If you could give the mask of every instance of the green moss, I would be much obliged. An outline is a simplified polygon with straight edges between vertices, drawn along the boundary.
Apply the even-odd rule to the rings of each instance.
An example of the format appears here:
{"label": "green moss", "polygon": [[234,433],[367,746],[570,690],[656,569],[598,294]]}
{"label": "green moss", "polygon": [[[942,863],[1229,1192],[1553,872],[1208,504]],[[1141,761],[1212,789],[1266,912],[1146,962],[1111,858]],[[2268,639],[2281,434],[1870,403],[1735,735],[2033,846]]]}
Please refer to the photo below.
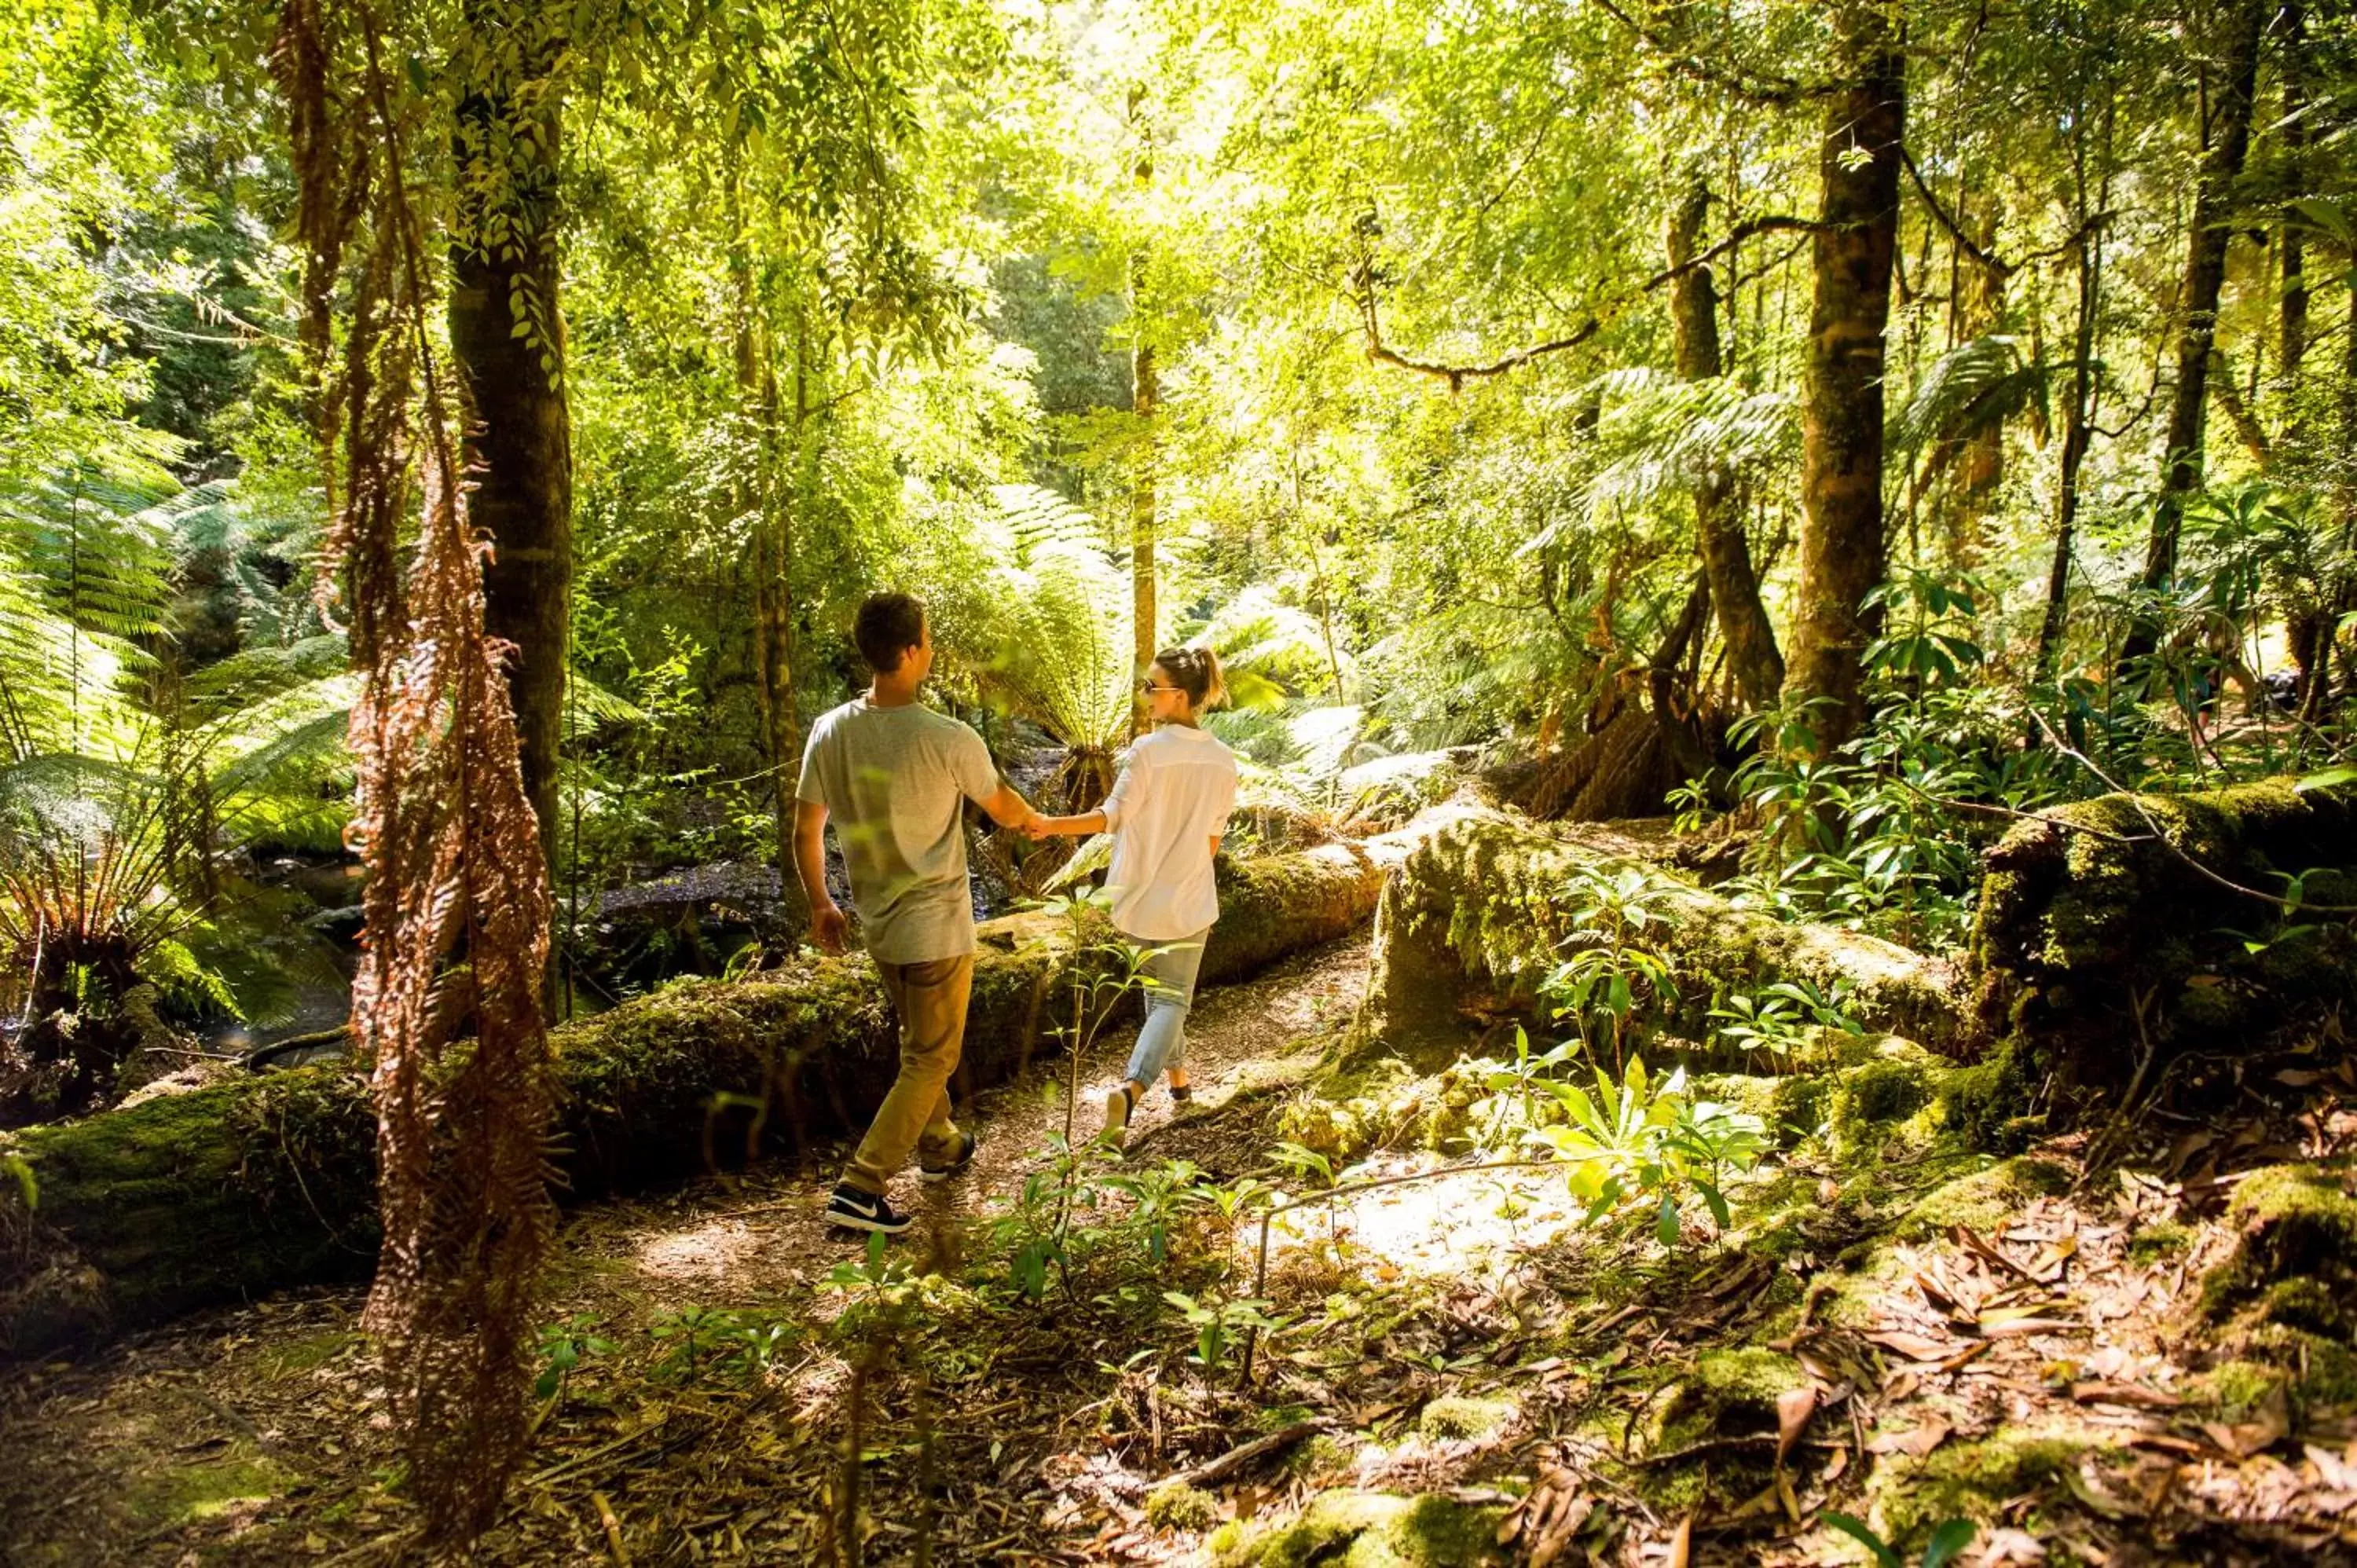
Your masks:
{"label": "green moss", "polygon": [[2230,1423],[2244,1421],[2272,1399],[2287,1396],[2292,1379],[2282,1369],[2261,1361],[2237,1359],[2223,1361],[2195,1380],[2190,1390],[2194,1401],[2211,1410],[2219,1419]]}
{"label": "green moss", "polygon": [[1947,1519],[1962,1517],[1987,1522],[1997,1519],[1999,1505],[2053,1479],[2082,1453],[2082,1444],[2073,1439],[2002,1432],[1985,1440],[1945,1444],[1917,1464],[1894,1463],[1889,1455],[1876,1471],[1871,1491],[1884,1536],[1903,1552],[1916,1548],[1933,1527]]}
{"label": "green moss", "polygon": [[1437,1440],[1466,1439],[1488,1436],[1510,1423],[1519,1412],[1515,1403],[1509,1400],[1450,1396],[1435,1399],[1426,1405],[1419,1418],[1419,1431],[1427,1438]]}
{"label": "green moss", "polygon": [[2357,1202],[2344,1187],[2345,1175],[2305,1165],[2266,1167],[2244,1178],[2229,1206],[2226,1219],[2238,1233],[2233,1252],[2204,1277],[2201,1305],[2212,1316],[2222,1316],[2276,1284],[2298,1276],[2314,1276],[2328,1294],[2342,1297],[2357,1287]]}
{"label": "green moss", "polygon": [[1674,1391],[1656,1403],[1652,1444],[1656,1452],[1672,1451],[1712,1439],[1776,1431],[1778,1397],[1810,1381],[1808,1374],[1793,1358],[1762,1348],[1749,1347],[1706,1351],[1676,1378]]}
{"label": "green moss", "polygon": [[2029,1156],[2015,1156],[1943,1185],[1916,1203],[1900,1221],[1895,1233],[1900,1240],[1914,1240],[1936,1235],[1956,1225],[1964,1225],[1985,1236],[2005,1225],[2038,1197],[2058,1196],[2068,1190],[2072,1180],[2068,1169],[2055,1162]]}
{"label": "green moss", "polygon": [[189,1521],[213,1517],[242,1502],[261,1502],[282,1494],[296,1477],[264,1458],[234,1457],[204,1464],[150,1471],[130,1485],[124,1495],[127,1511],[140,1523],[158,1531]]}
{"label": "green moss", "polygon": [[2192,1233],[2184,1226],[2175,1221],[2164,1220],[2142,1228],[2130,1237],[2126,1245],[2126,1253],[2131,1261],[2147,1265],[2184,1253],[2191,1246]]}
{"label": "green moss", "polygon": [[1147,1494],[1144,1509],[1147,1523],[1157,1529],[1189,1532],[1208,1530],[1219,1522],[1219,1500],[1210,1493],[1175,1481],[1159,1486]]}
{"label": "green moss", "polygon": [[1251,1528],[1231,1524],[1215,1532],[1209,1544],[1219,1568],[1308,1568],[1312,1564],[1346,1568],[1458,1568],[1490,1560],[1499,1509],[1474,1507],[1431,1494],[1409,1498],[1379,1493],[1339,1489],[1320,1494],[1290,1523]]}
{"label": "green moss", "polygon": [[2341,1340],[2287,1324],[2261,1321],[2245,1324],[2225,1337],[2235,1357],[2210,1371],[2197,1385],[2198,1394],[2229,1422],[2248,1418],[2272,1389],[2282,1388],[2294,1410],[2336,1410],[2357,1404],[2357,1349]]}
{"label": "green moss", "polygon": [[2330,1337],[2348,1337],[2351,1320],[2341,1297],[2322,1282],[2309,1276],[2298,1276],[2271,1284],[2261,1298],[2257,1308],[2262,1320]]}

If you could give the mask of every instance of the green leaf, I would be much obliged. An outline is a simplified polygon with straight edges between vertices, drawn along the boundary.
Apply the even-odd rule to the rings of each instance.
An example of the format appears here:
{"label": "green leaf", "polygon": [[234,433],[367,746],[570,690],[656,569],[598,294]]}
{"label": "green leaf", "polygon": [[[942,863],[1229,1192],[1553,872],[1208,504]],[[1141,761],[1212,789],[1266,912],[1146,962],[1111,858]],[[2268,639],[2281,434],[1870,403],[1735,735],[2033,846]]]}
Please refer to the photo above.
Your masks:
{"label": "green leaf", "polygon": [[1819,1516],[1823,1523],[1851,1537],[1865,1545],[1882,1568],[1905,1568],[1900,1557],[1871,1528],[1854,1517],[1834,1510],[1828,1510]]}
{"label": "green leaf", "polygon": [[2295,786],[2296,792],[2304,793],[2313,789],[2335,789],[2357,783],[2357,767],[2337,767],[2308,775],[2298,780]]}
{"label": "green leaf", "polygon": [[1968,1520],[1952,1518],[1936,1527],[1926,1548],[1921,1568],[1943,1568],[1970,1543],[1975,1532],[1975,1525]]}
{"label": "green leaf", "polygon": [[1665,1194],[1662,1200],[1657,1229],[1658,1238],[1664,1248],[1674,1248],[1679,1240],[1680,1230],[1675,1204],[1672,1197]]}

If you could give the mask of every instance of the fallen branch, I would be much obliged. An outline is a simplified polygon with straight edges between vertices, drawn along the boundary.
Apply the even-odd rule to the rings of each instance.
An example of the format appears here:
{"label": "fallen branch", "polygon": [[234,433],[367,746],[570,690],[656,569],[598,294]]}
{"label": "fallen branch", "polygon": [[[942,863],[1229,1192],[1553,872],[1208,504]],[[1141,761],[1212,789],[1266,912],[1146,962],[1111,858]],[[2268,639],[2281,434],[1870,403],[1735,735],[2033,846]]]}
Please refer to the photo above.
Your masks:
{"label": "fallen branch", "polygon": [[1199,1488],[1212,1487],[1237,1472],[1264,1458],[1282,1451],[1312,1435],[1330,1430],[1334,1424],[1330,1420],[1316,1419],[1294,1423],[1261,1437],[1243,1444],[1206,1463],[1172,1475],[1166,1483]]}

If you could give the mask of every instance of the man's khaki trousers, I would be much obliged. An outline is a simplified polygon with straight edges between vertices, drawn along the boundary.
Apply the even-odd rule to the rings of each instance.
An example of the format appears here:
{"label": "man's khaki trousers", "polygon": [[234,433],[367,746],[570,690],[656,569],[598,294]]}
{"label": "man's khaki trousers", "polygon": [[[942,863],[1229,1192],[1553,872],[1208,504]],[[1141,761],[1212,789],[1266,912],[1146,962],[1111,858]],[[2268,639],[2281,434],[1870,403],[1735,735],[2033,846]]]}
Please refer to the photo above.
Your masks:
{"label": "man's khaki trousers", "polygon": [[971,955],[901,965],[878,961],[877,966],[898,1022],[900,1056],[899,1073],[851,1162],[845,1179],[865,1191],[881,1196],[915,1151],[946,1156],[955,1152],[959,1133],[952,1120],[948,1083],[959,1062],[975,960]]}

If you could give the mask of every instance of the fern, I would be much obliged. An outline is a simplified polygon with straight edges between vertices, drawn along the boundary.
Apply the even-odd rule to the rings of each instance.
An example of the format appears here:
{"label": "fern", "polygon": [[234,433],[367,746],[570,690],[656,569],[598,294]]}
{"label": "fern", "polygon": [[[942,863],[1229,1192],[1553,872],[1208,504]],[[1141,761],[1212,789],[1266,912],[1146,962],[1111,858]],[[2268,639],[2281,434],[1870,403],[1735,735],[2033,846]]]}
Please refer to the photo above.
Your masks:
{"label": "fern", "polygon": [[1132,707],[1134,650],[1131,629],[1129,575],[1125,566],[1100,545],[1095,520],[1052,492],[1032,487],[1006,486],[995,492],[1016,543],[1015,560],[998,569],[994,648],[979,673],[985,686],[1067,748],[1073,760],[1102,772],[1113,750],[1127,736]]}
{"label": "fern", "polygon": [[2009,335],[1987,335],[1966,342],[1943,354],[1926,370],[1907,403],[1891,423],[1886,438],[1894,451],[1912,452],[1941,444],[1966,439],[2033,407],[2044,411],[2050,367],[2024,359],[2018,339]]}

